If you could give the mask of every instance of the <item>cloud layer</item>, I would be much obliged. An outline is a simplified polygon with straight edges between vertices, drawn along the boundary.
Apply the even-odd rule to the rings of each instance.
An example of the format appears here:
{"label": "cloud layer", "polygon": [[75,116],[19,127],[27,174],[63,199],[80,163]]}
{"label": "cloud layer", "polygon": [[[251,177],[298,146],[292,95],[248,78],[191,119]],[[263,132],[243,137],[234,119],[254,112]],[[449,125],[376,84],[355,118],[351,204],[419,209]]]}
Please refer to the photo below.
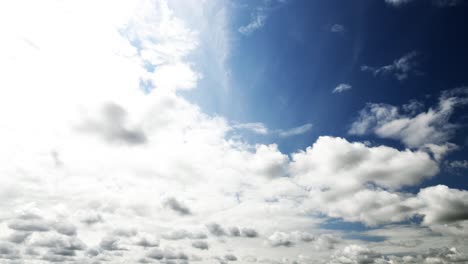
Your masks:
{"label": "cloud layer", "polygon": [[[416,104],[399,107],[377,104],[364,109],[350,131],[354,134],[374,133],[380,137],[401,140],[408,149],[366,144],[332,136],[321,136],[306,149],[283,154],[277,144],[250,144],[241,138],[229,136],[233,130],[250,130],[259,134],[273,133],[283,138],[304,134],[312,130],[312,124],[271,131],[261,123],[237,124],[220,116],[209,115],[181,95],[180,91],[195,89],[203,73],[197,71],[190,56],[194,51],[202,49],[207,28],[200,24],[210,24],[214,18],[203,14],[212,2],[187,1],[199,23],[190,23],[178,16],[177,1],[82,1],[78,2],[22,1],[0,4],[0,26],[6,48],[0,51],[0,69],[7,74],[0,81],[0,114],[3,128],[0,136],[0,263],[227,263],[236,261],[278,263],[384,263],[393,260],[412,262],[428,259],[445,263],[465,261],[463,239],[468,238],[467,192],[441,185],[418,188],[420,184],[438,175],[442,160],[443,142],[450,138],[456,126],[448,120],[454,108],[466,103],[464,88],[443,93],[436,107],[423,111]],[[347,237],[343,231],[320,228],[330,219],[359,223],[367,227],[386,230],[384,225],[420,219],[410,230],[424,230],[428,232],[414,248],[419,253],[403,257],[402,249],[390,243],[379,244],[370,250],[367,242]],[[261,12],[245,27],[245,33],[252,32],[264,23]],[[454,247],[426,251],[439,240]],[[406,232],[396,231],[392,238],[404,237]],[[408,74],[404,67],[394,66],[395,70]],[[385,250],[396,254],[377,253]],[[217,2],[223,11],[224,2]]]}

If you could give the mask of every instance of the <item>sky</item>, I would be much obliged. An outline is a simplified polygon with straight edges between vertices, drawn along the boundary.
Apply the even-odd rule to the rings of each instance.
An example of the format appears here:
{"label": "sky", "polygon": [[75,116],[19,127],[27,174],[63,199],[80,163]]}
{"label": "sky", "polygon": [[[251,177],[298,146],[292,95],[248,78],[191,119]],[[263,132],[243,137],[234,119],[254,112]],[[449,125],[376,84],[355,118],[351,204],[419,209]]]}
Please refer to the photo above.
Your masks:
{"label": "sky", "polygon": [[166,264],[213,263],[329,264],[468,263],[468,82],[465,65],[468,60],[468,2],[461,0],[334,0],[318,1],[296,0],[20,0],[0,2],[0,259],[0,264],[51,264],[157,263]]}

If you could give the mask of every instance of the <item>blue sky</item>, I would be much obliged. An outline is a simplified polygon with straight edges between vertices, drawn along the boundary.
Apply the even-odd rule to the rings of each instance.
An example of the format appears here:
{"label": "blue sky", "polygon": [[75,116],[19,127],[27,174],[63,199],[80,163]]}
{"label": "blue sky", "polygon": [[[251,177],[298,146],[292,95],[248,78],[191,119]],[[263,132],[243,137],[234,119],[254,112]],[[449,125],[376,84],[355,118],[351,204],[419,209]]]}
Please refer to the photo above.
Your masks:
{"label": "blue sky", "polygon": [[[252,21],[252,17],[258,16],[259,8],[266,18],[262,25],[250,34],[234,33],[228,62],[230,74],[230,88],[218,89],[222,84],[217,81],[217,76],[207,75],[200,83],[199,89],[189,92],[187,97],[201,105],[208,112],[221,115],[240,122],[260,122],[273,129],[281,129],[309,124],[313,124],[313,129],[292,139],[284,139],[275,135],[246,135],[256,141],[278,143],[281,149],[289,153],[307,147],[321,135],[330,135],[350,138],[354,140],[370,140],[375,144],[385,144],[401,149],[406,147],[399,142],[376,137],[372,135],[360,136],[348,135],[349,127],[367,103],[384,103],[398,106],[414,101],[422,103],[425,110],[434,106],[441,91],[466,86],[466,71],[462,66],[467,59],[468,54],[463,47],[467,46],[466,30],[463,26],[467,7],[463,4],[454,5],[425,1],[415,1],[402,5],[394,6],[383,1],[357,1],[346,3],[339,1],[237,1],[230,5],[233,13],[228,30],[235,32]],[[450,118],[455,123],[460,124],[450,141],[460,146],[458,150],[449,154],[446,160],[458,160],[467,158],[466,145],[466,107],[460,106]],[[377,76],[362,70],[362,66],[382,67],[412,53],[411,66],[408,76],[401,80],[391,74]],[[467,182],[453,171],[444,171],[443,175],[430,183],[444,183],[456,188],[468,188]],[[343,93],[331,93],[339,84],[347,84],[353,88]]]}
{"label": "blue sky", "polygon": [[[326,134],[344,136],[356,113],[369,102],[401,105],[413,100],[423,101],[428,108],[433,105],[440,91],[466,85],[465,71],[460,67],[468,57],[463,48],[466,44],[465,30],[462,26],[466,10],[462,6],[441,8],[426,1],[418,1],[394,8],[383,1],[357,1],[350,3],[339,1],[292,1],[286,2],[242,1],[236,4],[230,27],[232,31],[249,22],[256,9],[265,7],[267,19],[264,25],[249,35],[238,34],[234,36],[229,62],[232,89],[217,91],[211,96],[211,89],[221,85],[211,79],[209,73],[198,89],[190,92],[207,111],[220,114],[242,122],[253,122],[260,121],[271,127],[295,126],[310,122],[315,125],[308,142],[303,142],[297,148],[307,146],[319,135]],[[378,78],[360,70],[363,65],[385,66],[411,52],[419,54],[414,60],[417,73],[413,73],[402,82],[388,75]],[[334,94],[329,92],[342,83],[352,84],[353,90],[343,94]],[[332,32],[333,25],[340,25],[344,28],[339,32]],[[463,145],[463,138],[456,140]],[[226,97],[225,101],[216,98]]]}
{"label": "blue sky", "polygon": [[0,263],[12,264],[23,263],[158,263],[163,264],[218,263],[333,264],[468,263],[468,130],[467,27],[468,4],[462,0],[329,0],[317,1],[295,0],[84,0],[0,1],[0,146]]}

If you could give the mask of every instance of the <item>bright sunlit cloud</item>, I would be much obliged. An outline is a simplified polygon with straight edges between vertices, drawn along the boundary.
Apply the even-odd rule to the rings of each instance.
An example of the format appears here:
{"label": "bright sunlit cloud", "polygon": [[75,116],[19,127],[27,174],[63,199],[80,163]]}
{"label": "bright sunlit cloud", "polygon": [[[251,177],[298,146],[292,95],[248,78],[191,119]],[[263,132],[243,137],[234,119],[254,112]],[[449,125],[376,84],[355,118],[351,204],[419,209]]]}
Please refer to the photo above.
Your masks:
{"label": "bright sunlit cloud", "polygon": [[[344,132],[311,138],[324,122],[286,122],[267,126],[264,120],[239,122],[222,115],[205,112],[202,105],[187,99],[185,95],[198,89],[203,78],[213,70],[219,78],[220,88],[241,89],[231,77],[230,55],[239,53],[232,41],[238,34],[252,35],[266,26],[270,3],[263,1],[251,13],[252,20],[245,25],[231,25],[233,4],[223,1],[173,1],[157,0],[125,1],[21,1],[0,2],[0,88],[0,246],[0,263],[227,263],[231,262],[300,263],[463,263],[467,261],[465,241],[468,236],[468,191],[443,183],[431,184],[446,168],[467,168],[466,159],[446,160],[447,155],[462,147],[454,138],[463,125],[450,117],[468,103],[466,87],[455,88],[436,94],[438,101],[426,109],[419,100],[401,106],[384,103],[362,104],[360,113],[350,113],[350,124],[340,124]],[[400,80],[413,77],[415,57],[411,53],[382,68],[365,68],[376,76],[384,71]],[[285,152],[281,143],[309,138],[307,146]],[[362,230],[325,227],[336,220],[362,226]],[[351,85],[342,82],[331,93],[349,92]],[[329,30],[336,32],[348,31],[348,26],[336,24]],[[370,136],[396,142],[392,145],[376,143]],[[318,109],[313,107],[295,115],[307,115]],[[285,9],[286,1],[277,1],[277,5]],[[203,58],[211,65],[201,67]],[[263,143],[256,142],[254,136],[261,138]]]}

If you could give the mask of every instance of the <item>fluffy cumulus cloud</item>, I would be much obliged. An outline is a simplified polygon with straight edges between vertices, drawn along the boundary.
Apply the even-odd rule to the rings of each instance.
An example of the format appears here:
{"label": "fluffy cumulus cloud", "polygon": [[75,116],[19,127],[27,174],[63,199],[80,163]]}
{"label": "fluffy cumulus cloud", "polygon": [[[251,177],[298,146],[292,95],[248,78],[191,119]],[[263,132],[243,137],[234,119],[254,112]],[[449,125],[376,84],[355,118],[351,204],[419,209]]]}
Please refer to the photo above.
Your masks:
{"label": "fluffy cumulus cloud", "polygon": [[[416,228],[424,228],[440,237],[464,239],[467,228],[467,192],[440,185],[409,192],[405,190],[437,175],[441,161],[430,153],[444,151],[440,143],[450,135],[453,126],[447,119],[452,108],[464,103],[461,90],[444,93],[437,108],[422,113],[416,105],[404,110],[391,108],[363,114],[359,131],[376,133],[381,136],[400,139],[409,146],[427,146],[402,150],[385,146],[373,146],[336,137],[321,136],[307,149],[288,154],[282,153],[276,144],[250,144],[229,134],[235,129],[248,129],[260,134],[270,131],[258,123],[237,125],[222,117],[208,115],[198,106],[185,99],[179,92],[195,89],[203,73],[195,70],[192,54],[205,48],[202,44],[213,43],[205,38],[215,24],[221,37],[225,29],[218,20],[227,15],[224,1],[188,1],[183,5],[178,1],[151,0],[133,1],[30,1],[0,2],[0,27],[2,31],[2,47],[0,54],[0,87],[0,117],[2,124],[0,137],[0,263],[221,263],[247,261],[279,263],[304,263],[346,260],[350,263],[380,258],[377,251],[347,246],[346,237],[338,231],[323,232],[320,227],[330,216],[346,221],[358,221],[370,226],[421,217],[423,222]],[[463,260],[462,247],[456,246],[419,256],[446,261]],[[274,131],[277,135],[285,137],[307,133],[312,127],[311,123],[288,130]],[[405,119],[413,119],[421,131],[438,131],[439,135],[417,139],[409,131],[415,130]],[[216,16],[202,10],[215,10]]]}
{"label": "fluffy cumulus cloud", "polygon": [[[306,186],[317,189],[334,189],[345,190],[360,189],[361,187],[370,183],[388,188],[398,189],[406,185],[413,185],[425,179],[434,176],[438,171],[438,167],[437,163],[433,161],[427,153],[419,151],[413,152],[409,150],[402,151],[392,148],[384,146],[369,147],[362,143],[354,142],[349,142],[342,138],[324,137],[320,137],[313,145],[302,152],[294,153],[292,156],[293,161],[291,165],[292,172],[300,183]],[[379,164],[387,164],[384,167]]]}
{"label": "fluffy cumulus cloud", "polygon": [[460,252],[454,247],[450,248],[446,247],[438,248],[433,248],[424,252],[424,253],[416,255],[400,255],[384,254],[376,251],[364,246],[354,244],[345,247],[343,250],[334,255],[329,264],[342,264],[346,263],[361,264],[367,263],[378,264],[403,263],[441,263],[445,264],[452,263],[465,263],[468,259],[466,255]]}
{"label": "fluffy cumulus cloud", "polygon": [[[355,135],[361,135],[369,133],[373,133],[379,137],[399,140],[408,147],[414,148],[426,146],[439,156],[452,149],[451,145],[447,143],[453,136],[458,125],[451,122],[451,117],[455,109],[468,103],[468,89],[465,87],[446,91],[442,93],[436,106],[430,108],[426,111],[422,111],[421,103],[414,101],[400,107],[384,104],[378,104],[370,103],[361,111],[358,118],[351,126],[349,133]],[[445,145],[441,149],[440,145]]]}

